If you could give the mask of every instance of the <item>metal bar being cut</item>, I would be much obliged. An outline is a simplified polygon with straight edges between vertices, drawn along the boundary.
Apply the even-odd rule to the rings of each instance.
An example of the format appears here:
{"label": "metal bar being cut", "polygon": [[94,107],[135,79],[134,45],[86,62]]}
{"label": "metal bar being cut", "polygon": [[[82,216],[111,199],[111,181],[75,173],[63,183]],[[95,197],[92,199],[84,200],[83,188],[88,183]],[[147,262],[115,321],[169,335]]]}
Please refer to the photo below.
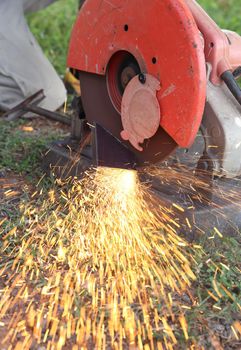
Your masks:
{"label": "metal bar being cut", "polygon": [[131,169],[135,169],[137,165],[137,160],[134,154],[121,142],[102,127],[98,124],[95,124],[93,131],[93,159],[96,166],[116,168]]}
{"label": "metal bar being cut", "polygon": [[25,114],[29,112],[45,117],[51,120],[57,121],[67,125],[71,125],[71,118],[61,113],[57,112],[53,112],[46,109],[38,106],[38,105],[45,97],[44,92],[43,90],[39,90],[39,91],[27,98],[17,105],[11,109],[5,112],[2,116],[3,118],[7,118],[7,120],[11,121],[16,119],[19,118]]}

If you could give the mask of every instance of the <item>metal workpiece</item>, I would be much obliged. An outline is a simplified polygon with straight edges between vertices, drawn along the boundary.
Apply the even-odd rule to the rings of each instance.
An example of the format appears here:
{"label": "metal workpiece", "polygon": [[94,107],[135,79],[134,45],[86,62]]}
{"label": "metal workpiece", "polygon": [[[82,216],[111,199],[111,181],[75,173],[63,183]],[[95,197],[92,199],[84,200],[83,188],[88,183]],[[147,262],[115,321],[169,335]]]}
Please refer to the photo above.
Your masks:
{"label": "metal workpiece", "polygon": [[126,169],[136,169],[137,164],[137,160],[135,156],[126,146],[113,136],[101,126],[96,123],[93,127],[93,137],[92,141],[93,153],[93,159],[95,167],[106,167]]}
{"label": "metal workpiece", "polygon": [[71,120],[70,117],[62,113],[58,112],[54,112],[38,106],[38,104],[44,100],[45,98],[44,90],[41,89],[21,102],[11,109],[7,110],[2,116],[2,118],[4,118],[8,120],[8,121],[12,121],[17,119],[25,115],[30,113],[33,115],[38,115],[54,121],[57,121],[64,124],[69,125],[71,124]]}

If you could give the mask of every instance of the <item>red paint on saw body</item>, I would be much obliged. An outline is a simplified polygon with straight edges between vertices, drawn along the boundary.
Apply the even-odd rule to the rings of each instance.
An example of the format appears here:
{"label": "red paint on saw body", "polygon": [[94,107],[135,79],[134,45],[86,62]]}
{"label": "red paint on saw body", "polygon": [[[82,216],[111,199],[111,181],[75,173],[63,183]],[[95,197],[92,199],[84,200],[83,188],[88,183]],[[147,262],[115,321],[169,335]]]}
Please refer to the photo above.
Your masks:
{"label": "red paint on saw body", "polygon": [[161,110],[160,125],[181,147],[189,147],[194,140],[200,125],[204,109],[206,94],[206,72],[205,61],[201,36],[190,11],[183,0],[111,0],[107,1],[99,0],[86,0],[75,24],[71,39],[68,58],[68,65],[75,69],[105,76],[109,61],[116,52],[123,50],[132,54],[137,60],[142,72],[152,75],[160,81],[161,88],[157,95]]}

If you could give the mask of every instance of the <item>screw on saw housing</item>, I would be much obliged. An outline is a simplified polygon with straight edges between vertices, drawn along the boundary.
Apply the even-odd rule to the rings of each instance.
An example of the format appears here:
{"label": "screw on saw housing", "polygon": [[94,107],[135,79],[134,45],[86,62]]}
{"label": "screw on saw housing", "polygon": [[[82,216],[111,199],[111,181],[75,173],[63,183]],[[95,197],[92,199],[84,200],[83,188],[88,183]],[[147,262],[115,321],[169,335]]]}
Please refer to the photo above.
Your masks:
{"label": "screw on saw housing", "polygon": [[146,78],[145,74],[141,73],[140,75],[139,73],[139,79],[140,83],[144,85],[146,82]]}

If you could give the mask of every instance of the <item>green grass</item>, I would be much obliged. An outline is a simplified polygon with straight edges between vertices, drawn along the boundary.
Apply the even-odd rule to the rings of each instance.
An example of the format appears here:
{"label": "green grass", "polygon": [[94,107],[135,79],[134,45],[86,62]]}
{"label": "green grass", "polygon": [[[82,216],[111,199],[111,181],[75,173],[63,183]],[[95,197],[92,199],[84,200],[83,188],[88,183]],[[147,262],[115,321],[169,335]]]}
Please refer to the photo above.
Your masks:
{"label": "green grass", "polygon": [[[43,175],[42,164],[42,158],[47,150],[47,145],[52,141],[64,138],[64,132],[60,129],[54,127],[50,127],[43,122],[40,126],[38,122],[35,123],[28,120],[20,120],[12,122],[8,122],[0,119],[0,177],[8,181],[9,178],[19,181],[24,181],[20,184],[16,183],[15,189],[20,190],[19,194],[14,199],[5,197],[0,187],[0,217],[8,217],[9,219],[6,223],[7,227],[12,227],[18,224],[21,216],[19,208],[19,204],[28,203],[32,193],[35,189],[40,179]],[[41,182],[41,187],[45,193],[53,184],[54,179],[51,177],[44,177]],[[33,127],[33,131],[24,131],[24,126]]]}
{"label": "green grass", "polygon": [[41,175],[41,159],[43,154],[46,150],[46,145],[50,142],[59,138],[62,132],[47,129],[46,131],[36,129],[31,132],[25,131],[21,128],[25,125],[30,125],[29,121],[24,120],[12,122],[8,122],[0,120],[0,171],[8,170],[21,175],[37,176]]}
{"label": "green grass", "polygon": [[215,21],[216,21],[221,28],[236,31],[241,35],[241,11],[240,0],[204,0],[198,0],[198,1]]}
{"label": "green grass", "polygon": [[28,21],[32,32],[35,36],[46,55],[55,67],[60,75],[64,75],[66,64],[66,57],[68,49],[68,45],[72,27],[78,12],[78,0],[60,0],[46,8],[36,13],[28,15]]}
{"label": "green grass", "polygon": [[[186,313],[189,326],[189,331],[191,338],[199,342],[205,338],[205,349],[213,349],[210,342],[211,334],[214,334],[224,349],[238,349],[241,345],[241,341],[236,341],[233,333],[231,327],[235,321],[239,319],[240,311],[241,280],[240,277],[241,261],[240,240],[240,234],[236,233],[238,237],[234,238],[231,237],[219,238],[215,240],[201,242],[205,253],[197,256],[196,274],[197,279],[193,286],[194,292],[194,296],[197,302],[196,306]],[[215,279],[220,296],[218,296],[213,283]],[[211,292],[218,300],[213,299],[208,292]],[[231,347],[235,343],[238,342],[238,347]]]}

